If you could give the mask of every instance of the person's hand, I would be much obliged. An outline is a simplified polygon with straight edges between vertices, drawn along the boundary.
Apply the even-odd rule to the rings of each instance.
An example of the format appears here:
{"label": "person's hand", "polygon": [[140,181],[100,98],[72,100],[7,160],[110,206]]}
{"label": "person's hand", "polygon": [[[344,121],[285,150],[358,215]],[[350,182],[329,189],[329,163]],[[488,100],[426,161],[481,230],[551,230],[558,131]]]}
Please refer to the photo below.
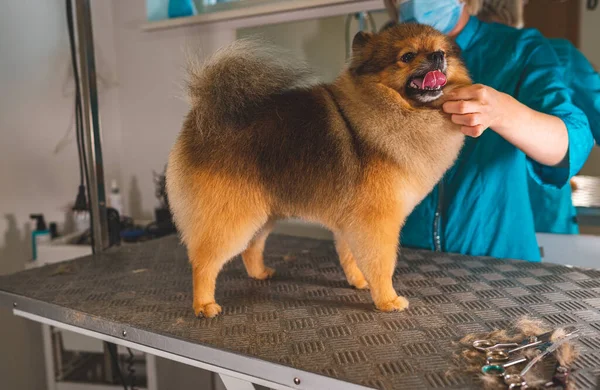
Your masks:
{"label": "person's hand", "polygon": [[448,101],[443,104],[443,111],[452,115],[451,120],[456,124],[461,125],[461,132],[470,137],[479,137],[489,127],[494,128],[499,127],[506,111],[507,102],[504,98],[504,94],[490,87],[479,84],[469,86],[457,89],[451,92],[447,95]]}

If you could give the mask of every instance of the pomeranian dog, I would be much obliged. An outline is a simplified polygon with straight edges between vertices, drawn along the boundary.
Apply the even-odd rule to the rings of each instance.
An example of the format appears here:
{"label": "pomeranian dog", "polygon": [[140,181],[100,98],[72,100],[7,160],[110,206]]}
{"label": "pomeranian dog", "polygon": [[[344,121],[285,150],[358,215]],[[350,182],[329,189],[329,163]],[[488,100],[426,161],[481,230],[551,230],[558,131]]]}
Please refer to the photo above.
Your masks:
{"label": "pomeranian dog", "polygon": [[272,48],[250,41],[238,41],[220,51],[204,64],[190,66],[188,86],[192,105],[169,157],[166,180],[169,201],[177,228],[187,249],[193,272],[193,309],[197,316],[214,317],[222,311],[215,301],[216,278],[225,263],[240,253],[249,276],[256,279],[270,278],[275,272],[264,264],[263,251],[267,237],[277,219],[293,217],[320,223],[333,231],[338,255],[349,284],[360,289],[369,288],[376,308],[386,312],[407,309],[408,300],[398,296],[392,284],[401,227],[412,210],[432,189],[455,160],[463,144],[464,136],[440,107],[448,90],[472,84],[457,47],[452,40],[430,27],[414,24],[397,25],[377,34],[358,33],[352,42],[353,55],[346,70],[332,84],[315,84],[307,67]]}

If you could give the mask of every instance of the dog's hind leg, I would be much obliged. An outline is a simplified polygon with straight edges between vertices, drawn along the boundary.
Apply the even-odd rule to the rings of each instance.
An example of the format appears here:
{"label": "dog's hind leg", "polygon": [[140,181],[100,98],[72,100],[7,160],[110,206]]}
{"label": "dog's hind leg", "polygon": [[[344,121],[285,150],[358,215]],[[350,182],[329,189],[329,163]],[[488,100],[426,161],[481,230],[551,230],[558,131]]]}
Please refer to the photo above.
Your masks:
{"label": "dog's hind leg", "polygon": [[193,274],[193,308],[197,316],[213,317],[221,312],[221,307],[215,302],[215,290],[217,276],[225,263],[246,249],[255,234],[268,220],[266,201],[262,193],[250,182],[225,176],[200,174],[190,180],[187,189],[192,191],[186,200],[176,199],[179,212],[178,225],[187,247]]}
{"label": "dog's hind leg", "polygon": [[[193,234],[188,243],[188,253],[192,267],[193,279],[193,306],[196,316],[214,317],[221,312],[221,307],[216,303],[215,298],[216,279],[223,266],[231,259],[242,252],[252,238],[258,227],[263,224],[265,220],[259,221],[256,217],[239,215],[235,217],[229,216],[220,220],[206,221],[207,225],[197,234]],[[226,221],[233,221],[233,224],[227,224]]]}
{"label": "dog's hind leg", "polygon": [[340,234],[335,234],[335,245],[340,261],[348,282],[352,286],[356,287],[358,289],[364,289],[368,288],[368,284],[363,274],[358,267],[350,248]]}
{"label": "dog's hind leg", "polygon": [[275,223],[275,220],[269,220],[252,239],[245,250],[242,254],[242,258],[249,277],[260,280],[266,279],[272,276],[275,271],[271,268],[265,267],[263,254],[266,240],[273,228]]}

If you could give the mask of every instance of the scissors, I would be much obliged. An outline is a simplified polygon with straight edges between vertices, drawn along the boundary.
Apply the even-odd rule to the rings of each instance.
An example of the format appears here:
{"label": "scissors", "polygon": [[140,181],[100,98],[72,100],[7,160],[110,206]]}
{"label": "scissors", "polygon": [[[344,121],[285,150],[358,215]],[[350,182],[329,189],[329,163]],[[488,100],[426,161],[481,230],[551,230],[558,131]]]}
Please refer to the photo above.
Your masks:
{"label": "scissors", "polygon": [[527,388],[527,383],[524,378],[524,377],[531,368],[546,356],[554,351],[567,341],[578,336],[577,331],[574,327],[569,327],[564,336],[558,340],[554,342],[549,341],[539,348],[542,352],[530,361],[519,374],[508,374],[504,375],[504,381],[509,387],[509,389]]}
{"label": "scissors", "polygon": [[[512,349],[502,349],[506,344],[494,344],[489,340],[478,340],[473,343],[474,347],[481,351],[482,350],[486,352],[486,356],[488,363],[493,362],[508,361],[511,354],[520,351],[534,347],[538,347],[550,341],[553,331],[536,336],[530,336],[518,343],[508,343],[510,344],[514,344]],[[486,343],[492,346],[486,348],[481,345]],[[476,347],[475,343],[478,343]]]}
{"label": "scissors", "polygon": [[522,357],[510,361],[503,364],[495,363],[489,363],[483,366],[481,370],[483,374],[493,376],[504,377],[506,373],[506,368],[522,363],[526,362],[528,358]]}
{"label": "scissors", "polygon": [[519,342],[507,343],[497,343],[494,341],[485,339],[473,341],[473,347],[478,350],[484,352],[496,351],[500,350],[508,354],[510,354],[518,351],[536,346],[549,341],[553,333],[552,331],[538,336],[529,336]]}

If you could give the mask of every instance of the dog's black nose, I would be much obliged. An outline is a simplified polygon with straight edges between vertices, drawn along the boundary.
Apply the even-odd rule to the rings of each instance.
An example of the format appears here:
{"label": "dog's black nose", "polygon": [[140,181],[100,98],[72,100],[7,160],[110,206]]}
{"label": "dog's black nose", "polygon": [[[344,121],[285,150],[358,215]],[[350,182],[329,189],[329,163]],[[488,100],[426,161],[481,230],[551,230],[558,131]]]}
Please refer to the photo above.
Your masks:
{"label": "dog's black nose", "polygon": [[440,50],[441,51],[436,51],[431,53],[428,55],[428,59],[438,64],[442,64],[444,60],[444,56],[445,54],[444,52]]}

